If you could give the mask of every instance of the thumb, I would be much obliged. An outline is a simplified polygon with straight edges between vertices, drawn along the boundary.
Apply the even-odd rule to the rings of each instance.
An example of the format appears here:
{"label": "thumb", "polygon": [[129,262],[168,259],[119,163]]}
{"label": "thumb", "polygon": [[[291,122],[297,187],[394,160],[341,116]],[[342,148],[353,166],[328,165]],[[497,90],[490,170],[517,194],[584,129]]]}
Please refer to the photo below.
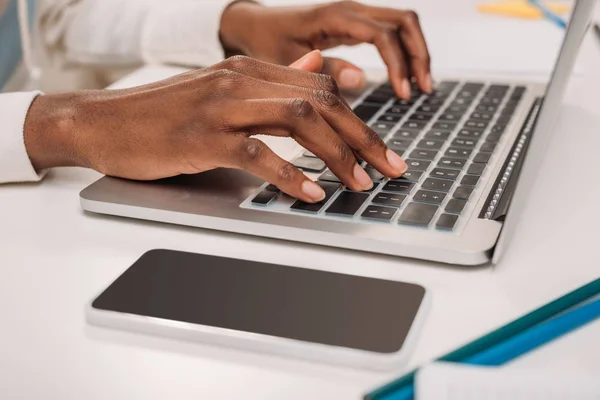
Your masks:
{"label": "thumb", "polygon": [[336,58],[324,58],[324,67],[323,72],[333,77],[337,82],[340,88],[347,89],[355,89],[362,88],[366,83],[365,73],[358,67],[344,60]]}
{"label": "thumb", "polygon": [[313,50],[302,57],[289,66],[293,68],[315,73],[320,73],[323,67],[323,58],[319,50]]}

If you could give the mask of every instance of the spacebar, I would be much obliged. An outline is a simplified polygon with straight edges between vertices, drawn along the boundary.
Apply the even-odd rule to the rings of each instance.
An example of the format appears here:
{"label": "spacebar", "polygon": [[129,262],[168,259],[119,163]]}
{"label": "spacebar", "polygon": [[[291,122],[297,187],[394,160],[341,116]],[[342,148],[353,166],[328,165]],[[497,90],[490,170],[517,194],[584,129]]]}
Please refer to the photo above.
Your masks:
{"label": "spacebar", "polygon": [[344,191],[340,193],[340,194],[326,211],[327,215],[328,214],[354,215],[359,209],[369,196],[367,193]]}

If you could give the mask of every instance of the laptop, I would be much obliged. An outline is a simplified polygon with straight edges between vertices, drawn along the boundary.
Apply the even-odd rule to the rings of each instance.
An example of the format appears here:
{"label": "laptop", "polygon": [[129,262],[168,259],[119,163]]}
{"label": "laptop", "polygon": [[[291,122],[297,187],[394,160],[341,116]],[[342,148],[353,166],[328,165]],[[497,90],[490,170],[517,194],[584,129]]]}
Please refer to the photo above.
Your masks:
{"label": "laptop", "polygon": [[361,94],[347,98],[356,114],[379,134],[390,148],[402,156],[409,166],[408,172],[400,179],[387,179],[369,166],[364,166],[376,185],[368,193],[348,190],[323,162],[288,138],[261,137],[277,154],[291,161],[319,184],[327,194],[326,199],[316,204],[308,204],[291,198],[272,185],[242,171],[225,169],[149,182],[133,181],[110,177],[103,177],[80,192],[81,206],[90,212],[156,221],[334,247],[469,266],[498,262],[510,241],[540,167],[580,45],[590,25],[595,0],[575,1],[568,27],[548,85],[511,79],[497,80],[450,77],[438,81],[432,94],[426,95],[414,90],[411,100],[398,100],[387,82],[374,83]]}

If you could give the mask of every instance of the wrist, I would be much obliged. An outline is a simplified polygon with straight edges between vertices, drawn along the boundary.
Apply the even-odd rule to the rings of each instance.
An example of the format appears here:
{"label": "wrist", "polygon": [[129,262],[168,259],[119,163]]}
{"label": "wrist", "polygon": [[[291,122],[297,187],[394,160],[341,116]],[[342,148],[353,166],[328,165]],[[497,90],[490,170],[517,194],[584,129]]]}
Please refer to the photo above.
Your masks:
{"label": "wrist", "polygon": [[264,7],[260,4],[251,0],[236,0],[227,6],[221,17],[219,36],[223,47],[226,52],[251,55],[251,41],[249,40],[254,34],[256,27],[256,19],[257,15]]}
{"label": "wrist", "polygon": [[88,162],[81,145],[84,132],[78,128],[81,120],[81,104],[84,94],[80,93],[70,93],[72,94],[40,95],[33,101],[27,114],[24,126],[24,140],[26,149],[32,165],[37,171],[60,166],[76,166],[89,167]]}

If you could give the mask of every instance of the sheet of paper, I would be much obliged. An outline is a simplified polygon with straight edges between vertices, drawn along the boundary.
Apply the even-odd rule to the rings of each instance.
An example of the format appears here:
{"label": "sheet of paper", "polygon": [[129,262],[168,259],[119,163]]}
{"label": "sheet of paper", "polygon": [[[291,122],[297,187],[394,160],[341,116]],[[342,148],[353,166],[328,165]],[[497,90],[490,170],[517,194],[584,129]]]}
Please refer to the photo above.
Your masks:
{"label": "sheet of paper", "polygon": [[522,400],[595,400],[600,399],[600,381],[597,374],[571,371],[554,371],[520,368],[515,366],[505,367],[479,367],[449,363],[434,363],[420,370],[416,377],[415,388],[415,400]]}
{"label": "sheet of paper", "polygon": [[[565,31],[544,20],[526,20],[482,16],[478,17],[451,18],[445,19],[423,17],[421,22],[432,58],[432,72],[461,73],[506,74],[524,76],[549,77],[558,55]],[[349,48],[343,47],[325,51],[326,55],[339,56],[364,68],[383,68],[385,65],[374,46],[368,45],[360,45]],[[575,69],[576,74],[581,73],[582,67],[578,64]]]}

